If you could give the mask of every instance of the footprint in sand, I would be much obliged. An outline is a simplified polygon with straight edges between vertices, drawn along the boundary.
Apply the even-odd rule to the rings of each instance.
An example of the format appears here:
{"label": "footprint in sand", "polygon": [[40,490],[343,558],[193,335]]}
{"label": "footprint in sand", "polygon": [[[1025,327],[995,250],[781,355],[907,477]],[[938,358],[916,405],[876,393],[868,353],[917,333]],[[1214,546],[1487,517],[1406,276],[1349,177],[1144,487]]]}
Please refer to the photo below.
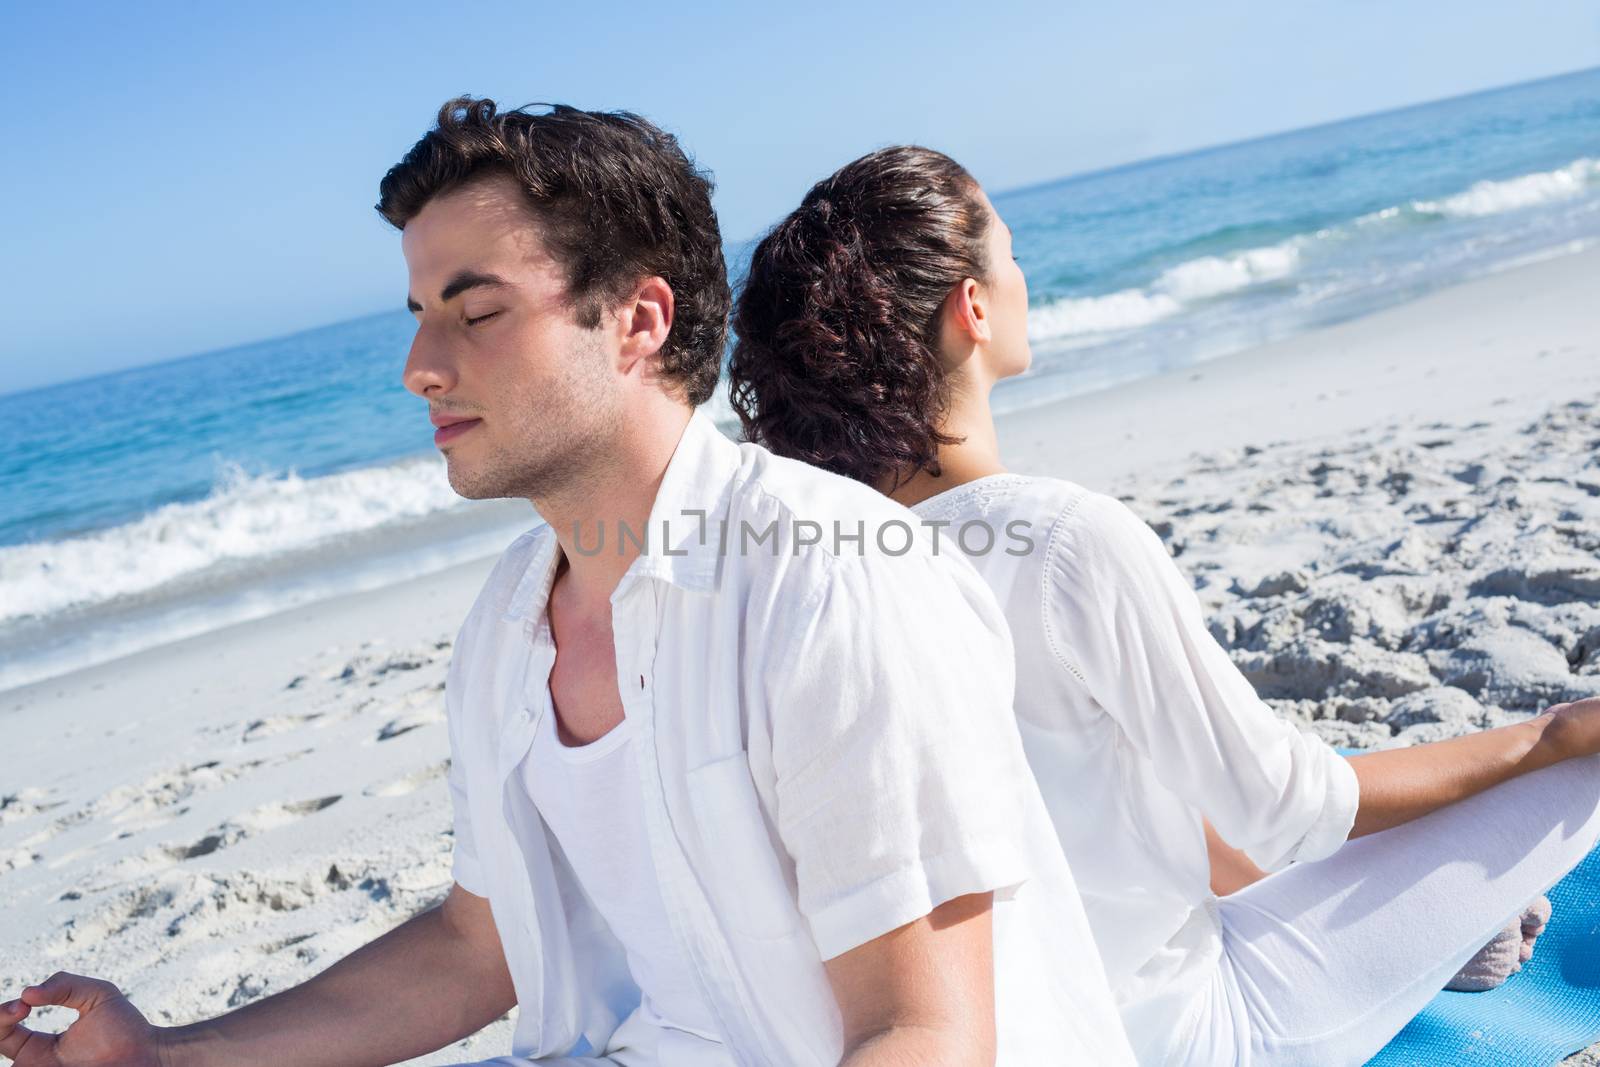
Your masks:
{"label": "footprint in sand", "polygon": [[449,767],[449,759],[431,765],[386,781],[368,786],[363,791],[365,795],[375,797],[395,797],[409,794],[431,782],[445,777]]}
{"label": "footprint in sand", "polygon": [[[104,840],[120,839],[164,825],[188,810],[187,802],[196,794],[213,790],[241,778],[256,769],[276,766],[302,758],[315,750],[308,748],[227,766],[215,760],[160,771],[137,782],[115,787],[74,811],[60,817],[22,842],[22,846],[36,846],[74,827],[87,822],[109,822],[114,827]],[[56,867],[77,857],[82,849],[54,860],[51,866]],[[42,811],[61,806],[65,801],[48,804],[34,804],[34,810]]]}
{"label": "footprint in sand", "polygon": [[63,922],[59,935],[42,949],[45,958],[55,958],[70,953],[81,952],[85,946],[92,946],[119,935],[173,903],[178,893],[173,885],[143,885],[125,889],[116,899],[90,913],[70,917]]}
{"label": "footprint in sand", "polygon": [[402,703],[411,706],[388,721],[378,732],[375,739],[379,741],[386,741],[421,727],[444,722],[446,718],[445,710],[430,690],[419,690],[409,695]]}
{"label": "footprint in sand", "polygon": [[[390,673],[415,671],[431,665],[441,658],[441,653],[449,648],[449,641],[440,641],[427,645],[398,650],[392,653],[362,652],[349,659],[340,667],[335,667],[324,672],[320,676],[323,681],[339,682],[348,685],[364,682],[370,686],[376,685]],[[289,687],[298,688],[306,682],[304,676],[298,676],[289,683]]]}
{"label": "footprint in sand", "polygon": [[193,842],[163,846],[162,851],[170,860],[179,861],[205,856],[262,832],[282,827],[330,806],[342,799],[340,794],[295,802],[271,802],[235,819],[225,821]]}
{"label": "footprint in sand", "polygon": [[[91,912],[67,917],[51,940],[40,947],[46,959],[81,955],[87,949],[152,920],[165,934],[156,951],[168,955],[185,943],[214,937],[244,915],[293,912],[311,906],[333,893],[357,889],[374,900],[386,899],[391,893],[384,879],[347,876],[334,867],[325,874],[310,872],[283,874],[245,870],[221,872],[185,872],[178,869],[148,873],[138,885],[106,887],[116,892]],[[288,938],[277,947],[287,947],[314,935]]]}
{"label": "footprint in sand", "polygon": [[45,798],[49,797],[54,790],[28,786],[13,792],[0,795],[0,827],[62,806],[66,801],[47,802]]}
{"label": "footprint in sand", "polygon": [[0,852],[0,874],[24,867],[30,866],[42,859],[42,854],[35,852],[30,847],[20,847],[8,853]]}
{"label": "footprint in sand", "polygon": [[241,740],[247,743],[256,741],[283,733],[300,727],[323,717],[324,711],[298,714],[291,713],[253,720],[245,727]]}

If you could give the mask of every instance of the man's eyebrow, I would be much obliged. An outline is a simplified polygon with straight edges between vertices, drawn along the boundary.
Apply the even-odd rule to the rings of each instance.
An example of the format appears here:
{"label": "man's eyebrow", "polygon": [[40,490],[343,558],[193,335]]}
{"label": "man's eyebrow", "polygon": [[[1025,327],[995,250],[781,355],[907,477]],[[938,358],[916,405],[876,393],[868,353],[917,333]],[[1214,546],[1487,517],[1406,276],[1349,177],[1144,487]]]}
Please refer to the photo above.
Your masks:
{"label": "man's eyebrow", "polygon": [[[445,303],[469,289],[484,287],[509,287],[512,283],[497,275],[469,270],[462,270],[456,274],[440,292],[440,301]],[[410,312],[415,313],[422,310],[422,306],[413,298],[408,295],[406,305]]]}

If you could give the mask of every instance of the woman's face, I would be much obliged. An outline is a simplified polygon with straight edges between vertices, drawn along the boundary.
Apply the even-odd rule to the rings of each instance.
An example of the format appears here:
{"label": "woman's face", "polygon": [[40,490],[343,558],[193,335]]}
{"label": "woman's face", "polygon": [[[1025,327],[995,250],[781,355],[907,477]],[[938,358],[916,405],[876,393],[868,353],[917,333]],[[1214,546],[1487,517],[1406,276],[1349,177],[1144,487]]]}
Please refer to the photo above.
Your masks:
{"label": "woman's face", "polygon": [[1027,370],[1031,360],[1027,329],[1028,299],[1027,283],[1022,270],[1014,257],[1011,232],[985,195],[979,193],[990,216],[987,240],[989,276],[983,287],[989,305],[988,311],[991,321],[991,339],[985,354],[988,371],[997,379],[1013,376]]}

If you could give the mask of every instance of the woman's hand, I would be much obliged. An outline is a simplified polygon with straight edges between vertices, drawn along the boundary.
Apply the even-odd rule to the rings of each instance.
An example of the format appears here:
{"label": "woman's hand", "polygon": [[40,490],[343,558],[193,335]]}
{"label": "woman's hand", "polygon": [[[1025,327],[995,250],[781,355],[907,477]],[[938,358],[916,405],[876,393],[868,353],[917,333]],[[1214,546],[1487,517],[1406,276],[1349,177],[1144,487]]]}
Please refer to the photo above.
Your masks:
{"label": "woman's hand", "polygon": [[1546,720],[1538,745],[1550,763],[1600,753],[1600,698],[1593,697],[1553,706],[1537,717]]}
{"label": "woman's hand", "polygon": [[[151,1024],[111,982],[58,971],[40,985],[24,988],[19,999],[0,1004],[0,1055],[13,1060],[18,1067],[164,1067],[160,1051],[162,1029]],[[60,1034],[36,1032],[21,1024],[33,1007],[56,1004],[77,1011],[78,1017]]]}

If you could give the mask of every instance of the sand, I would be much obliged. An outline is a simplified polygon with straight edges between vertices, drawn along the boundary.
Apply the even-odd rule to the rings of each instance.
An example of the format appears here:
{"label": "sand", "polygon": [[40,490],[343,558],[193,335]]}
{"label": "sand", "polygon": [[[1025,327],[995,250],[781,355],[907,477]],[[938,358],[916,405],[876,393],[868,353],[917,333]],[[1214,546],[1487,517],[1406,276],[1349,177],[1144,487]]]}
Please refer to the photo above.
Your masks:
{"label": "sand", "polygon": [[[1063,476],[1123,497],[1156,528],[1197,587],[1217,637],[1276,709],[1333,742],[1369,747],[1414,743],[1523,717],[1554,702],[1600,691],[1600,305],[1591,297],[1600,251],[1526,266],[1275,345],[1003,418],[1001,443],[1012,469]],[[0,999],[60,968],[115,980],[156,1023],[179,1023],[222,1012],[303,980],[440,898],[449,889],[449,820],[442,686],[453,636],[492,561],[487,558],[385,589],[339,597],[0,694],[6,758],[0,769]],[[508,1018],[412,1064],[447,1064],[506,1053]],[[72,1015],[45,1009],[31,1022],[59,1030]]]}
{"label": "sand", "polygon": [[[1592,255],[1544,264],[1437,294],[1416,304],[1148,383],[1022,415],[1003,428],[1002,449],[1016,469],[1067,476],[1116,493],[1155,528],[1199,592],[1214,635],[1269,703],[1333,743],[1366,747],[1426,741],[1527,716],[1560,701],[1600,694],[1600,333],[1600,309],[1584,305],[1568,282],[1600,264]],[[1161,458],[1165,449],[1200,449],[1175,462]]]}

